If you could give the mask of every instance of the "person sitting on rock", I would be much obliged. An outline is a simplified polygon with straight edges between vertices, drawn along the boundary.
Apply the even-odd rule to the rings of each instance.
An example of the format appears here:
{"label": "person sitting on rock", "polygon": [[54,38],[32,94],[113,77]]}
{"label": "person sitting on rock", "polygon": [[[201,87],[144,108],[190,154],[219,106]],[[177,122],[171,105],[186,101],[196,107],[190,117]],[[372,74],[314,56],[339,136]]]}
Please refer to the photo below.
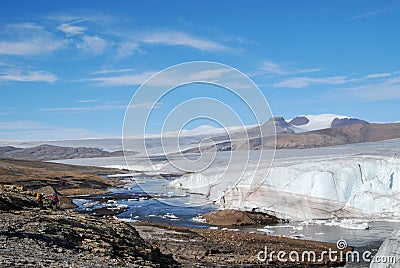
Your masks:
{"label": "person sitting on rock", "polygon": [[52,196],[50,198],[50,209],[51,207],[54,211],[56,209],[59,203],[59,200],[58,195],[55,191]]}
{"label": "person sitting on rock", "polygon": [[36,201],[39,207],[40,208],[42,209],[43,208],[43,204],[44,194],[42,193],[38,193],[36,196]]}

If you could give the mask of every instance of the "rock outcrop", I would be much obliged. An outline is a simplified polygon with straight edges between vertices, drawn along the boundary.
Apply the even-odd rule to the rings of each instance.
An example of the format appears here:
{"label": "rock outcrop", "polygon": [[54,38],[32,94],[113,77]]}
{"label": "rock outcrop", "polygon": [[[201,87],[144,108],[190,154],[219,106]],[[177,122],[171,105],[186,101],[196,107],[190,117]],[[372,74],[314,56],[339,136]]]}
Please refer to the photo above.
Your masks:
{"label": "rock outcrop", "polygon": [[[102,149],[97,148],[81,147],[67,147],[44,144],[42,145],[26,148],[21,148],[10,146],[0,147],[0,158],[9,158],[25,160],[38,160],[43,161],[52,160],[67,159],[82,158],[105,157],[123,156],[125,154],[121,151],[109,152]],[[135,154],[132,152],[126,152],[129,154]]]}
{"label": "rock outcrop", "polygon": [[10,191],[0,188],[0,267],[7,267],[144,267],[169,267],[178,265],[171,256],[162,254],[158,248],[148,245],[131,225],[122,221],[105,218],[94,218],[63,210],[42,210],[35,207],[34,197],[27,192],[20,192],[14,189]]}
{"label": "rock outcrop", "polygon": [[243,211],[236,210],[232,210],[228,209],[229,210],[220,210],[202,215],[203,218],[206,219],[206,223],[211,225],[224,226],[237,226],[258,225],[264,225],[278,223],[283,221],[275,217],[262,213]]}

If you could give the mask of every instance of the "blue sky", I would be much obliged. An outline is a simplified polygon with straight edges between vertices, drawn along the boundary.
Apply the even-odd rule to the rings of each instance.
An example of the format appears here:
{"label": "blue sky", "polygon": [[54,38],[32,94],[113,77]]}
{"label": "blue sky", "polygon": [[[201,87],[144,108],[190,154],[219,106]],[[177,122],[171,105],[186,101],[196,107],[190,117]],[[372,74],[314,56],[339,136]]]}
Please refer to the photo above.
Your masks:
{"label": "blue sky", "polygon": [[[377,122],[399,122],[400,86],[400,1],[12,1],[2,0],[0,7],[0,139],[61,139],[120,136],[126,107],[139,85],[156,72],[175,64],[190,61],[214,61],[229,65],[243,72],[256,82],[269,102],[273,113],[288,118],[304,114],[332,113],[351,116]],[[188,87],[184,95],[189,99],[196,96],[198,90]],[[160,105],[165,109],[177,104],[167,100]],[[214,89],[206,89],[202,94],[212,93]]]}

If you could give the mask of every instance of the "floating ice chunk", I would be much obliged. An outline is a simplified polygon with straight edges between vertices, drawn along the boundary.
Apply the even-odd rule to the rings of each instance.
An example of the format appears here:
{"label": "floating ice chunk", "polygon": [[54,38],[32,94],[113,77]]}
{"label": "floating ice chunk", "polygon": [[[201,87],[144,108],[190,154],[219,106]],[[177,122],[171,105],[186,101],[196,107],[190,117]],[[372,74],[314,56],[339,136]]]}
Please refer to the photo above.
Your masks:
{"label": "floating ice chunk", "polygon": [[336,226],[347,229],[362,230],[370,229],[369,228],[369,224],[366,222],[360,222],[360,220],[354,219],[344,219],[340,221],[330,221],[325,223],[326,226]]}
{"label": "floating ice chunk", "polygon": [[175,220],[176,220],[180,219],[175,215],[170,213],[166,213],[168,214],[164,215],[164,217]]}
{"label": "floating ice chunk", "polygon": [[192,220],[195,222],[206,223],[206,219],[201,216],[195,216],[197,217],[193,217]]}
{"label": "floating ice chunk", "polygon": [[293,226],[292,229],[295,230],[304,230],[304,227],[302,226]]}
{"label": "floating ice chunk", "polygon": [[274,225],[272,226],[268,225],[263,227],[267,229],[276,228],[294,228],[294,226],[290,225],[278,225],[274,226]]}
{"label": "floating ice chunk", "polygon": [[271,234],[275,232],[273,231],[268,229],[262,228],[264,229],[257,229],[257,231],[263,232],[269,234]]}

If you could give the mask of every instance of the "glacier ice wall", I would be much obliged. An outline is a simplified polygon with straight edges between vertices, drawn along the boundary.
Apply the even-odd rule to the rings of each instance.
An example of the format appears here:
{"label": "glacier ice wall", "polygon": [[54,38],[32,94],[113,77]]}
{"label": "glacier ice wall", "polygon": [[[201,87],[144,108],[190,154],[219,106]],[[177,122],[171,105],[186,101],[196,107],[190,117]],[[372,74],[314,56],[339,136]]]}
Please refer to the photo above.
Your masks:
{"label": "glacier ice wall", "polygon": [[[347,156],[325,157],[321,160],[315,159],[294,159],[292,164],[290,159],[279,162],[270,169],[260,170],[260,166],[254,166],[254,170],[250,168],[240,174],[240,180],[230,180],[239,176],[233,172],[241,172],[237,170],[224,173],[216,168],[199,173],[187,174],[171,183],[172,186],[189,189],[189,191],[207,195],[212,200],[216,200],[220,203],[221,209],[234,209],[263,212],[275,215],[279,217],[294,220],[317,219],[325,219],[338,217],[400,218],[400,159],[396,157],[367,155],[359,156]],[[258,168],[257,173],[253,171]],[[267,175],[261,178],[262,174]]]}

